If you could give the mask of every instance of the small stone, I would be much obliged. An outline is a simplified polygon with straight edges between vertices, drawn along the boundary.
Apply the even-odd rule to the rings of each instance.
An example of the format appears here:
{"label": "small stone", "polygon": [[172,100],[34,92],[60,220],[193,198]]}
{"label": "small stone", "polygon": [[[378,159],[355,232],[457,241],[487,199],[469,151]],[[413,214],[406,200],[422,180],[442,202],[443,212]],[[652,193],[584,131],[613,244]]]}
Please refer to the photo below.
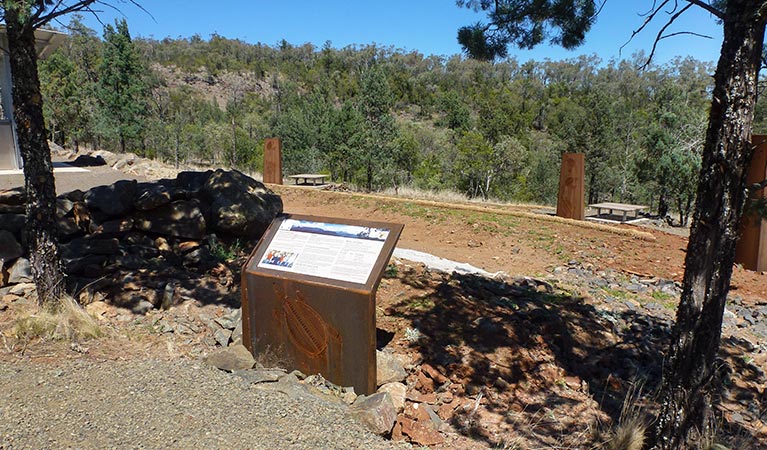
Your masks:
{"label": "small stone", "polygon": [[214,332],[214,337],[217,343],[223,347],[226,347],[229,343],[232,333],[232,331],[227,329],[219,329]]}
{"label": "small stone", "polygon": [[236,326],[232,333],[231,339],[233,343],[242,343],[242,321],[239,321]]}
{"label": "small stone", "polygon": [[378,386],[392,382],[401,382],[408,376],[401,361],[394,354],[377,350],[376,352],[377,374],[377,382]]}
{"label": "small stone", "polygon": [[242,310],[238,308],[230,313],[225,315],[221,317],[216,318],[213,320],[222,327],[226,329],[233,330],[241,320],[241,314]]}
{"label": "small stone", "polygon": [[23,255],[23,249],[11,232],[3,230],[0,230],[0,261],[11,261]]}
{"label": "small stone", "polygon": [[136,314],[145,314],[150,310],[154,309],[154,305],[146,299],[140,299],[131,309],[132,312]]}
{"label": "small stone", "polygon": [[8,293],[16,296],[25,297],[35,291],[35,285],[31,281],[27,282],[23,282],[19,283],[14,286],[12,286]]}
{"label": "small stone", "polygon": [[416,421],[407,417],[399,417],[402,429],[402,434],[407,435],[414,444],[425,446],[437,445],[444,442],[444,437],[439,432]]}
{"label": "small stone", "polygon": [[239,377],[252,384],[255,384],[271,382],[276,382],[280,380],[280,378],[286,375],[285,371],[281,369],[252,369],[248,370],[236,370],[232,372],[232,374]]}
{"label": "small stone", "polygon": [[397,382],[391,382],[385,384],[380,387],[377,392],[386,392],[390,394],[392,402],[395,408],[398,413],[404,410],[407,391],[407,387],[403,383]]}
{"label": "small stone", "polygon": [[358,396],[355,392],[353,387],[348,387],[343,389],[343,391],[340,398],[348,405],[350,405],[354,403],[358,397]]}
{"label": "small stone", "polygon": [[232,372],[236,370],[244,370],[251,369],[255,364],[255,360],[251,354],[244,345],[233,345],[214,352],[204,358],[204,362],[221,370]]}
{"label": "small stone", "polygon": [[33,282],[31,267],[29,260],[25,258],[18,258],[14,264],[11,267],[9,271],[8,283],[11,284],[25,283],[29,283]]}
{"label": "small stone", "polygon": [[415,387],[422,392],[434,392],[435,388],[434,381],[421,372],[418,372],[416,376],[416,382]]}
{"label": "small stone", "polygon": [[414,390],[407,393],[406,399],[418,403],[424,403],[433,404],[437,402],[437,394],[432,392],[427,394],[423,394],[415,390]]}
{"label": "small stone", "polygon": [[186,242],[182,242],[178,245],[178,249],[181,254],[185,254],[190,252],[200,247],[200,245],[201,245],[199,241],[184,241]]}
{"label": "small stone", "polygon": [[432,406],[428,405],[423,405],[423,408],[426,412],[433,426],[436,430],[440,429],[444,423],[444,422],[434,410]]}
{"label": "small stone", "polygon": [[159,237],[155,239],[154,244],[157,249],[158,250],[162,252],[171,252],[172,250],[166,238],[162,237]]}
{"label": "small stone", "polygon": [[441,385],[448,381],[448,378],[445,376],[432,366],[428,364],[424,364],[421,366],[421,370],[438,384]]}
{"label": "small stone", "polygon": [[379,435],[387,435],[392,429],[396,419],[396,410],[389,392],[381,392],[365,397],[360,396],[350,408],[351,415],[361,422],[372,432]]}

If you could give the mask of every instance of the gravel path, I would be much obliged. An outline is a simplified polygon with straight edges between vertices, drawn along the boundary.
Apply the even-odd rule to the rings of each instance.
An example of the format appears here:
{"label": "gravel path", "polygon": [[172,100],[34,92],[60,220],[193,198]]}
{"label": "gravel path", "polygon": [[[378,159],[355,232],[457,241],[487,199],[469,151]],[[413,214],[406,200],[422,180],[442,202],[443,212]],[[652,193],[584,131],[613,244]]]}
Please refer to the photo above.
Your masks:
{"label": "gravel path", "polygon": [[119,448],[240,449],[333,449],[387,449],[398,447],[372,434],[346,415],[343,408],[315,398],[293,399],[279,392],[262,390],[236,377],[193,361],[96,362],[92,359],[54,363],[0,363],[0,449],[88,448],[93,449]]}

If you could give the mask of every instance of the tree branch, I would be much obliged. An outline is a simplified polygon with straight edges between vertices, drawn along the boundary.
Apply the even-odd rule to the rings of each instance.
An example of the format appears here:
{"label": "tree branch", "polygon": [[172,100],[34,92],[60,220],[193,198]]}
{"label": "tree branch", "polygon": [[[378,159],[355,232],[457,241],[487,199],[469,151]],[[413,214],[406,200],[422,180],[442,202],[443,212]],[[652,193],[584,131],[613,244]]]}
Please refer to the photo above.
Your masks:
{"label": "tree branch", "polygon": [[658,42],[663,39],[671,36],[677,34],[684,34],[682,33],[675,33],[671,35],[664,36],[664,32],[685,12],[695,5],[693,3],[689,3],[681,9],[672,16],[667,22],[658,32],[655,39],[650,53],[645,63],[641,68],[642,69],[646,68],[650,63],[652,59],[657,48]]}
{"label": "tree branch", "polygon": [[663,0],[659,6],[654,0],[652,6],[649,12],[641,15],[645,16],[645,20],[640,27],[633,31],[629,39],[620,47],[619,52],[619,56],[622,51],[637,35],[643,31],[661,10],[664,6],[670,2],[670,0]]}
{"label": "tree branch", "polygon": [[79,1],[67,7],[57,10],[56,10],[63,2],[59,0],[55,8],[47,14],[43,15],[39,15],[31,21],[32,26],[36,29],[59,17],[67,14],[88,9],[92,3],[98,2],[95,0],[85,0]]}
{"label": "tree branch", "polygon": [[[31,22],[33,27],[36,29],[60,17],[74,12],[83,11],[89,12],[98,18],[98,12],[91,7],[94,3],[110,8],[123,15],[122,11],[118,7],[107,1],[101,0],[81,0],[76,2],[71,5],[61,9],[57,9],[64,3],[65,0],[57,0],[56,5],[46,15],[42,14],[46,7],[39,7],[33,16]],[[137,0],[120,0],[121,3],[130,3],[148,15],[156,22],[155,18],[149,11],[139,4]],[[44,0],[37,0],[40,4],[44,4]]]}
{"label": "tree branch", "polygon": [[699,7],[707,11],[716,17],[721,20],[724,18],[724,13],[721,11],[715,8],[711,5],[707,3],[700,0],[684,0],[691,4]]}

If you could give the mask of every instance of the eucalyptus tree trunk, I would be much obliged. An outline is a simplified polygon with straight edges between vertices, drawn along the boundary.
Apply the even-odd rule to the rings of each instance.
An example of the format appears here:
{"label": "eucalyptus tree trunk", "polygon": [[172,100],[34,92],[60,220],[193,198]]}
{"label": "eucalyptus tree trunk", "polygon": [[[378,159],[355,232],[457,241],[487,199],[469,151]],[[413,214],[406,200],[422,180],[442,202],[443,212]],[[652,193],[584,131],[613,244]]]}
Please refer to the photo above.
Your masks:
{"label": "eucalyptus tree trunk", "polygon": [[12,75],[13,113],[17,129],[17,138],[24,166],[25,187],[27,196],[26,211],[25,239],[30,258],[32,272],[40,304],[49,304],[55,307],[64,291],[64,279],[56,234],[55,209],[56,195],[50,151],[46,137],[43,115],[41,90],[38,75],[34,31],[29,19],[29,11],[20,11],[15,8],[5,8],[5,19],[9,44],[9,57]]}
{"label": "eucalyptus tree trunk", "polygon": [[672,343],[664,369],[664,379],[661,392],[661,410],[656,423],[654,449],[687,448],[694,433],[704,432],[710,423],[711,407],[717,398],[717,376],[716,357],[720,342],[723,313],[731,279],[738,228],[745,200],[745,177],[753,152],[751,143],[752,123],[765,28],[765,1],[741,0],[727,0],[723,21],[724,39],[715,77],[715,83],[690,238],[685,261],[686,266],[681,299],[673,332]]}

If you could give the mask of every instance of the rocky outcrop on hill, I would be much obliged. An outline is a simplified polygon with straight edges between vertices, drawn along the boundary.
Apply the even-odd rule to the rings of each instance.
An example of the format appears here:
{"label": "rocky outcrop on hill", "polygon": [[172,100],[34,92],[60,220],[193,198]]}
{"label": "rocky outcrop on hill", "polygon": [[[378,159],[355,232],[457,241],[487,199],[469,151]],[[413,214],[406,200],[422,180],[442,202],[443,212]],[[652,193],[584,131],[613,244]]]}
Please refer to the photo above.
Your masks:
{"label": "rocky outcrop on hill", "polygon": [[[184,290],[194,290],[199,277],[192,275],[213,270],[228,279],[224,284],[233,283],[235,275],[225,267],[217,267],[221,261],[213,254],[226,252],[226,242],[256,242],[276,215],[283,211],[280,197],[260,183],[239,172],[219,170],[200,172],[182,172],[174,179],[165,179],[155,182],[118,181],[110,185],[95,187],[85,192],[75,191],[60,195],[57,200],[57,217],[63,264],[72,287],[85,296],[112,288],[113,302],[138,310],[171,305]],[[25,197],[22,188],[0,192],[0,287],[30,279],[27,259],[22,251]]]}

